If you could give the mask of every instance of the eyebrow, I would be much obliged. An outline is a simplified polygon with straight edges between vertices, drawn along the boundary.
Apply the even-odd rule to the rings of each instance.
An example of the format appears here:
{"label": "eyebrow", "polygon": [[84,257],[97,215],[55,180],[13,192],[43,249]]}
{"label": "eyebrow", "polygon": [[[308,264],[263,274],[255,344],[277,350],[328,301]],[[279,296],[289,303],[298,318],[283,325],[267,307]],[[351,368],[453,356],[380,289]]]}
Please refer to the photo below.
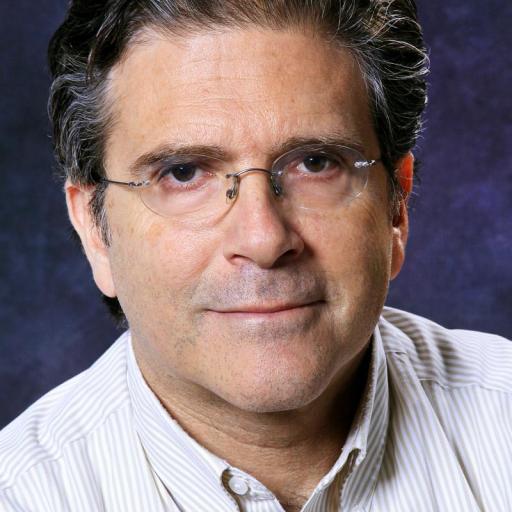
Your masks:
{"label": "eyebrow", "polygon": [[295,149],[302,147],[329,146],[346,146],[357,150],[360,152],[364,152],[364,147],[358,139],[335,133],[331,133],[329,134],[311,137],[292,137],[272,148],[269,155],[271,160],[273,161],[284,154]]}
{"label": "eyebrow", "polygon": [[[129,174],[135,178],[143,176],[147,168],[174,157],[194,155],[199,155],[208,158],[230,161],[232,158],[232,153],[221,147],[216,145],[194,145],[166,143],[157,147],[150,151],[138,157],[129,167]],[[333,132],[328,134],[319,136],[291,137],[281,143],[272,146],[267,154],[270,161],[274,161],[279,157],[288,152],[300,147],[329,146],[347,146],[355,149],[363,153],[364,148],[361,142],[356,138],[340,134]]]}
{"label": "eyebrow", "polygon": [[166,143],[138,157],[129,167],[129,171],[130,175],[136,178],[142,176],[147,168],[173,157],[192,155],[200,155],[208,158],[224,160],[228,159],[228,154],[224,149],[219,146],[213,145],[187,145]]}

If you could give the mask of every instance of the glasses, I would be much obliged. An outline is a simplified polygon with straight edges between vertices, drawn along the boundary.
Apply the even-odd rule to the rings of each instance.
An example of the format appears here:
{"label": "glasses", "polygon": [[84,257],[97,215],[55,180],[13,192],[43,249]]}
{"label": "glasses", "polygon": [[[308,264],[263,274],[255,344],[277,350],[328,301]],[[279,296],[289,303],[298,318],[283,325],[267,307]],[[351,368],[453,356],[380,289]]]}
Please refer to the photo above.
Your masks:
{"label": "glasses", "polygon": [[346,146],[316,144],[296,148],[277,158],[269,169],[259,168],[247,168],[235,173],[230,172],[230,165],[225,161],[207,156],[193,154],[187,155],[172,155],[155,164],[144,180],[136,182],[124,182],[100,178],[102,183],[123,186],[136,191],[147,208],[161,216],[171,218],[183,218],[198,222],[208,222],[217,220],[225,213],[238,196],[242,179],[254,173],[263,173],[268,176],[271,193],[282,206],[288,209],[326,209],[339,207],[347,201],[360,195],[366,187],[370,168],[378,163],[380,159],[368,160],[357,150]]}

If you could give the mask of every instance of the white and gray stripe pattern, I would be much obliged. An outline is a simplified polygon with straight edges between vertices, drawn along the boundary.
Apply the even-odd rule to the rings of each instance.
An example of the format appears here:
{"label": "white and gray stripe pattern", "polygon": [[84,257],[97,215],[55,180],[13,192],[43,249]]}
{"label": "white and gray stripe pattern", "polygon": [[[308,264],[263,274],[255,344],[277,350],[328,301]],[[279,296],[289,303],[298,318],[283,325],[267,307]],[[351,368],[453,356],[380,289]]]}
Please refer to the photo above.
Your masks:
{"label": "white and gray stripe pattern", "polygon": [[[363,512],[477,512],[512,512],[512,343],[500,337],[480,333],[448,330],[420,317],[386,307],[373,336],[370,372],[364,398],[340,457],[304,505],[303,512],[338,511]],[[0,512],[284,512],[276,497],[257,480],[209,452],[189,437],[165,410],[145,382],[134,357],[129,333],[125,333],[90,369],[51,391],[0,432]]]}

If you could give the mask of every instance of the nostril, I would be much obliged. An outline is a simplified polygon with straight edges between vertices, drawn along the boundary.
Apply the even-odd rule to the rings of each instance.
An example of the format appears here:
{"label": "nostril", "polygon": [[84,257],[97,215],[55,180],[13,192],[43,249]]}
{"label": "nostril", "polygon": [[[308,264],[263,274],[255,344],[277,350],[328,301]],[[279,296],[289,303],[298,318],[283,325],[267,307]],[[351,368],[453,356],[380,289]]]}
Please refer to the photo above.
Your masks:
{"label": "nostril", "polygon": [[280,256],[275,262],[273,266],[276,267],[287,264],[292,261],[296,259],[301,253],[301,249],[297,247],[295,247],[287,250],[287,251],[280,255]]}

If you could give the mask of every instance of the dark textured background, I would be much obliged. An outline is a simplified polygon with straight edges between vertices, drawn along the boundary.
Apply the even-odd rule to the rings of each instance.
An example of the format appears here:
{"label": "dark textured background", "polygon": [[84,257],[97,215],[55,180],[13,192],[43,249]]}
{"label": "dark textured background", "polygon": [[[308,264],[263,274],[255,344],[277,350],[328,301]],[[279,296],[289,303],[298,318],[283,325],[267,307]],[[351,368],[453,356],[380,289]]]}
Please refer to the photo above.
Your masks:
{"label": "dark textured background", "polygon": [[[426,130],[417,152],[423,162],[423,181],[413,205],[411,233],[407,263],[400,277],[392,285],[388,303],[431,318],[447,326],[488,331],[512,338],[512,129],[511,116],[512,39],[511,34],[512,2],[505,0],[418,0],[420,15],[431,51],[432,71]],[[0,0],[0,166],[1,270],[0,349],[0,428],[50,388],[89,366],[111,343],[117,335],[96,291],[83,255],[71,239],[60,185],[52,177],[53,165],[45,109],[49,81],[45,63],[46,42],[63,17],[66,2],[62,0]]]}

